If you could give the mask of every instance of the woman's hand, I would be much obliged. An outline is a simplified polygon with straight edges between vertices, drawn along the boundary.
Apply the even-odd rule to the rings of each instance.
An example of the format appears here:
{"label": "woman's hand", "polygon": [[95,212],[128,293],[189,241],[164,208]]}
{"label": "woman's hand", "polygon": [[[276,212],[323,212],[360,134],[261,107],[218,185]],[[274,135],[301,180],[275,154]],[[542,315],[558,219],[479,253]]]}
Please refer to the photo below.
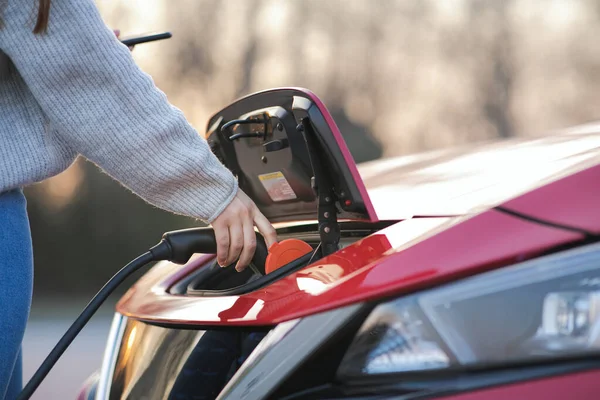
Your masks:
{"label": "woman's hand", "polygon": [[226,266],[232,264],[239,256],[239,260],[235,267],[238,272],[244,270],[249,264],[254,254],[256,246],[256,236],[254,230],[254,226],[256,226],[265,239],[268,249],[276,240],[276,233],[274,228],[253,202],[242,190],[238,190],[237,195],[222,213],[214,220],[212,224],[217,242],[217,262],[222,266]]}

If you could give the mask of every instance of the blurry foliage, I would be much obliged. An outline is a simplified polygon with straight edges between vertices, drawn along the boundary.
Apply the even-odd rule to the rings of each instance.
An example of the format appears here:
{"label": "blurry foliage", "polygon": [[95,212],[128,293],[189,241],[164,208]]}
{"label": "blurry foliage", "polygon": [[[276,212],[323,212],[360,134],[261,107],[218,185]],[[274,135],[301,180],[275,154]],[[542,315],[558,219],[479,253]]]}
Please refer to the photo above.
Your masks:
{"label": "blurry foliage", "polygon": [[[528,135],[596,119],[600,90],[600,53],[595,49],[600,27],[600,0],[451,0],[105,0],[97,2],[109,26],[121,29],[124,37],[150,31],[171,31],[175,36],[169,41],[138,46],[133,53],[136,60],[201,133],[210,115],[241,95],[277,86],[305,86],[321,97],[336,119],[357,162],[499,137]],[[155,242],[163,231],[193,224],[191,220],[170,215],[146,205],[88,163],[80,161],[64,174],[28,189],[36,262],[36,294],[70,295],[80,293],[90,294],[123,264]]]}

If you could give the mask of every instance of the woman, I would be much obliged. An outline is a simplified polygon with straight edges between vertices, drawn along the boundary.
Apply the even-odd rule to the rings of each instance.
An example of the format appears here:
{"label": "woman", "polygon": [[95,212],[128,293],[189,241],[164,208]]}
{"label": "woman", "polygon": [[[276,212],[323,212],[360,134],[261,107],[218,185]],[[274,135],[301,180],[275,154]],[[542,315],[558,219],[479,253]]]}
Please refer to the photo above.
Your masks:
{"label": "woman", "polygon": [[6,0],[0,3],[0,167],[0,320],[2,329],[0,345],[0,398],[13,399],[21,389],[21,371],[19,351],[29,310],[32,286],[32,256],[30,235],[22,187],[57,174],[65,169],[81,154],[149,203],[169,211],[198,218],[213,225],[218,241],[218,262],[226,266],[240,257],[235,269],[241,270],[249,263],[255,248],[254,225],[261,231],[270,246],[276,239],[274,229],[249,198],[238,189],[236,179],[212,154],[206,143],[188,123],[181,112],[169,104],[165,95],[155,87],[152,80],[135,65],[128,50],[104,24],[92,0],[54,0],[51,6],[49,0],[31,0]]}

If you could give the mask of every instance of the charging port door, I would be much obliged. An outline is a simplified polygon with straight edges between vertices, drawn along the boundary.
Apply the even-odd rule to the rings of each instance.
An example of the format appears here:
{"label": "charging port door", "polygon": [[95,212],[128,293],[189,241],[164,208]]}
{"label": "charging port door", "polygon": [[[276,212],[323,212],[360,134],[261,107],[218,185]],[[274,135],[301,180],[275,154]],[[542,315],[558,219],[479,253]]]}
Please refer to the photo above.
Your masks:
{"label": "charging port door", "polygon": [[303,89],[286,88],[270,90],[253,94],[238,100],[213,116],[208,123],[207,139],[213,151],[226,166],[237,176],[240,188],[253,199],[266,217],[272,222],[297,221],[322,221],[329,232],[335,229],[338,219],[376,222],[378,219],[365,187],[341,134],[331,116],[321,101],[312,93]]}

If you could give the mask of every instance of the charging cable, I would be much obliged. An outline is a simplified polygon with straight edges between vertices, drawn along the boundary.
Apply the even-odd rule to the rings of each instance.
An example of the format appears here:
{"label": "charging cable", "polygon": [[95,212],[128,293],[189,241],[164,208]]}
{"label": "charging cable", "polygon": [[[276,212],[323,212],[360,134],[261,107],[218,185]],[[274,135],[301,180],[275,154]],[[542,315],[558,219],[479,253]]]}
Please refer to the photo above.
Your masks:
{"label": "charging cable", "polygon": [[[164,234],[161,241],[155,246],[129,263],[114,275],[91,300],[53,349],[18,396],[16,400],[25,400],[29,399],[62,355],[87,323],[113,291],[130,275],[151,262],[166,260],[179,264],[186,264],[194,253],[215,254],[217,247],[214,230],[205,228],[194,228],[169,232]],[[260,234],[256,233],[257,244],[252,263],[255,267],[264,268],[267,252],[265,241]]]}

